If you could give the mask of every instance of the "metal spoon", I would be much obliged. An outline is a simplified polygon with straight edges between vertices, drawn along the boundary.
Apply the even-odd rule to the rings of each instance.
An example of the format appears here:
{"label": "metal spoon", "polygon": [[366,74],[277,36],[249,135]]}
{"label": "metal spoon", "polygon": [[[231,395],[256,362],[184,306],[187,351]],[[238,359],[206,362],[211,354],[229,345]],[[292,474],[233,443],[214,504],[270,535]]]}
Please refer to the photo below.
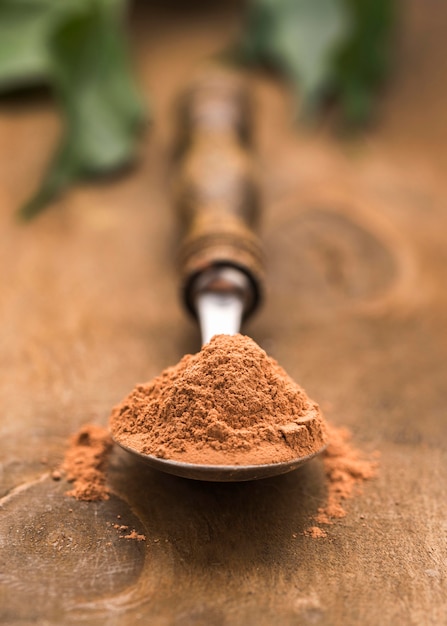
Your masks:
{"label": "metal spoon", "polygon": [[[257,189],[249,148],[249,122],[251,118],[246,85],[240,75],[224,70],[213,70],[200,76],[189,91],[184,103],[182,119],[183,133],[177,189],[177,205],[185,223],[185,232],[180,257],[180,265],[185,305],[199,322],[204,345],[216,334],[237,334],[243,322],[259,306],[263,284],[263,265],[260,245],[253,228],[258,214]],[[155,469],[186,478],[210,481],[245,481],[269,477],[289,472],[316,456],[324,447],[311,455],[299,457],[287,462],[255,465],[214,465],[186,463],[141,453],[115,440],[117,444]]]}
{"label": "metal spoon", "polygon": [[[235,334],[239,332],[244,308],[244,303],[247,299],[248,294],[242,287],[249,290],[249,283],[243,273],[230,267],[222,267],[217,270],[213,270],[203,275],[203,282],[207,287],[200,290],[196,295],[197,310],[202,336],[202,344],[207,343],[215,334]],[[310,460],[323,450],[324,446],[314,454],[296,458],[288,462],[252,465],[216,465],[196,464],[167,459],[141,453],[116,441],[121,447],[130,452],[155,469],[182,477],[192,479],[221,482],[246,481],[269,477],[289,472]],[[215,289],[218,284],[220,289]]]}

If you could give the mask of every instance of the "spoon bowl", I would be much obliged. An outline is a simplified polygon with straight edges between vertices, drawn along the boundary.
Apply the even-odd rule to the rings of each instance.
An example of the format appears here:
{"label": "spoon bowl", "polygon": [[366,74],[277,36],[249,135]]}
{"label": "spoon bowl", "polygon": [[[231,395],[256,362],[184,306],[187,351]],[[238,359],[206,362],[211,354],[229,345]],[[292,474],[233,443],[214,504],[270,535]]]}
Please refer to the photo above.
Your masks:
{"label": "spoon bowl", "polygon": [[160,471],[184,478],[202,481],[217,482],[239,482],[256,480],[275,476],[287,473],[296,469],[305,463],[313,459],[325,449],[326,444],[312,454],[285,462],[253,465],[216,465],[196,464],[167,459],[141,453],[130,447],[124,445],[118,441],[114,440],[117,445],[154,469]]}

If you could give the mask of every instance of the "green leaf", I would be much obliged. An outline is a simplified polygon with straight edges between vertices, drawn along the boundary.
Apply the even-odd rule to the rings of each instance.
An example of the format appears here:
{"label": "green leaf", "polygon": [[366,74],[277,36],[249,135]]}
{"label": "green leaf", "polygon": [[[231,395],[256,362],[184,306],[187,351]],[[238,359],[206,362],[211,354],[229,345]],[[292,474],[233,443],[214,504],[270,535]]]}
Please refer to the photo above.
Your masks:
{"label": "green leaf", "polygon": [[52,27],[52,9],[48,0],[0,0],[0,92],[26,85],[44,81],[48,78],[50,65],[46,43]]}
{"label": "green leaf", "polygon": [[242,47],[242,51],[246,59],[267,62],[274,65],[287,75],[294,85],[298,85],[307,105],[314,102],[326,85],[331,74],[331,63],[333,55],[347,34],[350,26],[349,15],[342,0],[253,0],[250,6]]}
{"label": "green leaf", "polygon": [[351,123],[364,122],[371,113],[374,94],[386,75],[390,64],[393,27],[395,22],[395,0],[250,0],[243,34],[237,50],[239,58],[247,62],[263,63],[277,68],[287,77],[296,92],[305,111],[315,110],[329,94],[340,103],[345,118]]}
{"label": "green leaf", "polygon": [[140,127],[144,117],[144,108],[133,79],[126,48],[122,14],[126,0],[18,0],[0,0],[0,92],[20,87],[44,82],[50,84],[64,119],[64,129],[60,144],[38,191],[20,211],[21,216],[28,218],[36,214],[72,183],[78,180],[111,172],[130,163],[134,154]]}
{"label": "green leaf", "polygon": [[397,16],[395,3],[391,0],[344,0],[350,12],[353,24],[352,32],[341,47],[334,63],[333,79],[332,83],[333,89],[337,94],[347,120],[356,124],[364,123],[371,115],[374,96],[376,90],[388,74],[391,62],[392,38]]}
{"label": "green leaf", "polygon": [[122,39],[116,33],[119,22],[119,1],[98,0],[86,3],[85,10],[61,23],[52,40],[52,53],[56,93],[67,117],[68,131],[65,141],[74,145],[73,156],[77,157],[80,170],[87,175],[99,173],[118,167],[127,161],[129,152],[133,145],[134,134],[142,118],[143,110],[131,80]]}

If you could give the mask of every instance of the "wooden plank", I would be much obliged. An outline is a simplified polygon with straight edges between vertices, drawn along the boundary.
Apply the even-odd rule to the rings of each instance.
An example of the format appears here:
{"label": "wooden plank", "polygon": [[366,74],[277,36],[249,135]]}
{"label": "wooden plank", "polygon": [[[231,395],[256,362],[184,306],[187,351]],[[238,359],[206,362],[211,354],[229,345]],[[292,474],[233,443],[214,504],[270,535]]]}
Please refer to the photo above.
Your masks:
{"label": "wooden plank", "polygon": [[[446,531],[446,362],[446,185],[442,172],[447,153],[438,140],[447,101],[447,88],[438,81],[437,61],[446,57],[443,30],[434,26],[447,16],[441,6],[431,13],[413,2],[405,22],[400,77],[385,99],[380,126],[355,142],[342,141],[328,131],[291,134],[288,101],[283,91],[265,78],[256,78],[258,139],[265,203],[263,234],[269,266],[269,295],[264,309],[246,330],[320,402],[329,420],[352,428],[357,445],[381,452],[380,475],[347,505],[348,516],[328,528],[328,538],[316,540],[302,534],[326,494],[320,460],[286,476],[247,484],[204,484],[158,474],[116,451],[109,480],[117,495],[101,504],[78,503],[64,495],[68,485],[51,480],[50,472],[60,461],[67,436],[86,421],[105,423],[111,407],[138,381],[147,380],[198,346],[198,333],[178,304],[174,263],[176,223],[170,210],[168,161],[173,97],[198,60],[226,42],[235,28],[234,8],[220,6],[183,16],[181,28],[164,7],[142,9],[135,22],[135,43],[142,84],[150,93],[159,118],[145,140],[141,164],[131,176],[108,185],[80,187],[28,226],[14,222],[13,209],[34,188],[59,128],[51,104],[40,100],[34,108],[15,100],[2,105],[0,123],[0,308],[2,374],[0,382],[2,452],[0,479],[0,620],[5,624],[62,624],[81,619],[89,623],[230,626],[316,624],[326,625],[437,624],[445,623]],[[420,63],[425,93],[418,105],[418,78],[405,66],[420,41],[430,42]],[[122,539],[114,524],[128,525],[148,537],[145,543]],[[424,105],[435,94],[437,104],[428,122]]]}

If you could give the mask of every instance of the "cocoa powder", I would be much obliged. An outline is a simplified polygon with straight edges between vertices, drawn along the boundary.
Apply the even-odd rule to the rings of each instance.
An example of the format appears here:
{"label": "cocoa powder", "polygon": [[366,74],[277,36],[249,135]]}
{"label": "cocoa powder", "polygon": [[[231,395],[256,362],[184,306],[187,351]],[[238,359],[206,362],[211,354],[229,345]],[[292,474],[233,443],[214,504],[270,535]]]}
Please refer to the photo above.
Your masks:
{"label": "cocoa powder", "polygon": [[[292,381],[280,366],[248,338],[239,335],[234,337],[218,336],[197,355],[186,355],[178,365],[168,369],[150,383],[140,385],[112,412],[111,427],[115,437],[124,444],[146,452],[194,462],[248,464],[285,460],[297,455],[310,454],[328,442],[321,456],[326,480],[326,500],[313,519],[313,524],[303,532],[311,538],[323,538],[328,533],[317,525],[327,525],[346,515],[344,501],[359,493],[362,483],[377,474],[377,455],[368,457],[352,444],[350,430],[324,422],[317,405],[310,400],[301,387]],[[67,494],[81,500],[102,500],[110,497],[106,482],[107,459],[113,446],[107,429],[92,424],[83,426],[71,439],[62,468],[74,485]],[[132,531],[122,538],[144,540],[144,536]],[[127,531],[129,526],[115,524],[116,530]],[[57,469],[51,476],[57,481],[62,477]]]}
{"label": "cocoa powder", "polygon": [[333,519],[345,517],[346,513],[343,504],[345,500],[351,498],[360,491],[363,482],[376,476],[378,468],[377,452],[373,454],[371,459],[367,457],[351,443],[352,435],[350,429],[328,425],[329,444],[323,454],[323,462],[327,483],[328,494],[325,505],[319,508],[318,513],[314,518],[315,522],[322,524],[331,524]]}
{"label": "cocoa powder", "polygon": [[65,494],[80,500],[93,501],[105,500],[109,498],[109,491],[106,485],[106,473],[108,457],[113,445],[110,435],[106,428],[91,424],[86,424],[74,435],[70,439],[69,446],[66,450],[62,469],[66,474],[68,482],[73,482],[73,488]]}
{"label": "cocoa powder", "polygon": [[[313,521],[317,524],[329,525],[334,523],[334,520],[346,517],[346,511],[343,502],[361,492],[362,483],[376,476],[378,469],[378,452],[374,453],[368,457],[351,443],[352,435],[350,429],[327,424],[329,442],[322,455],[327,489],[326,501],[324,505],[318,508],[317,514],[313,517]],[[327,532],[314,524],[305,530],[304,534],[313,538],[326,537]]]}
{"label": "cocoa powder", "polygon": [[138,534],[136,530],[132,530],[131,532],[126,535],[120,536],[122,538],[126,539],[130,539],[138,541],[146,541],[146,536],[143,534]]}
{"label": "cocoa powder", "polygon": [[198,354],[185,356],[176,366],[167,369],[151,382],[137,385],[127,398],[111,411],[110,426],[115,440],[140,452],[174,460],[199,464],[250,465],[284,462],[314,454],[327,443],[326,426],[318,405],[308,398],[304,390],[287,375],[285,371],[250,338],[240,335],[216,335]]}

